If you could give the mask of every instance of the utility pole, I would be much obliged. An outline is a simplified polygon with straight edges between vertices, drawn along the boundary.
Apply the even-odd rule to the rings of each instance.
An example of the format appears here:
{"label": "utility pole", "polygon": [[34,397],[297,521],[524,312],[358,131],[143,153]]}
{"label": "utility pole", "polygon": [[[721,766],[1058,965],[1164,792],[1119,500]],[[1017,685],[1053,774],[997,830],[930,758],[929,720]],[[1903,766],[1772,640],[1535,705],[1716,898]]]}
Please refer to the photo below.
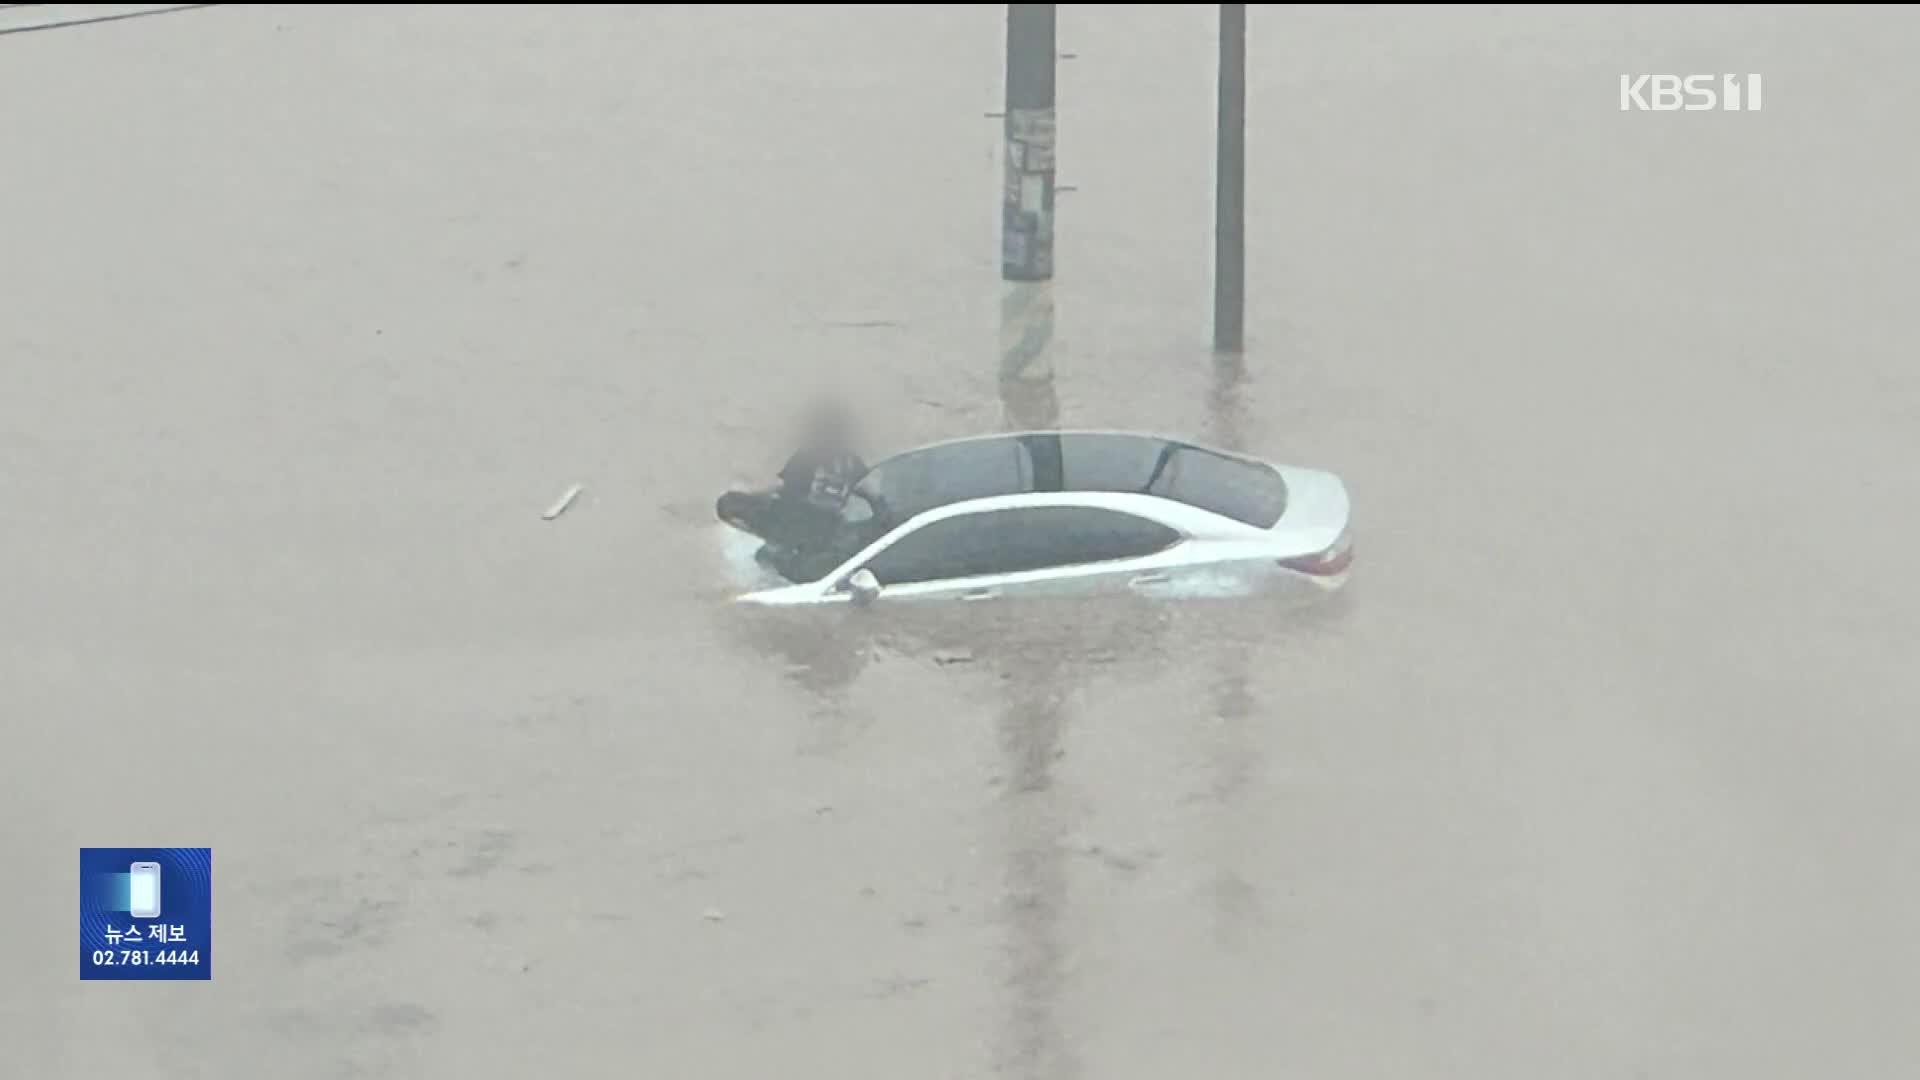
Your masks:
{"label": "utility pole", "polygon": [[1052,4],[1008,4],[1007,26],[1001,250],[1002,298],[1000,384],[1008,427],[1045,428],[1056,425],[1058,410],[1052,383],[1051,351],[1054,311],[1052,284],[1054,261],[1056,6]]}
{"label": "utility pole", "polygon": [[1053,279],[1053,212],[1055,169],[1056,4],[1009,4],[1007,16],[1005,142],[1005,190],[1003,194],[1002,276],[1005,281],[1037,282]]}
{"label": "utility pole", "polygon": [[1244,330],[1245,255],[1244,244],[1245,103],[1245,44],[1246,4],[1220,4],[1219,9],[1219,37],[1215,246],[1214,349],[1223,352],[1239,352],[1243,346]]}

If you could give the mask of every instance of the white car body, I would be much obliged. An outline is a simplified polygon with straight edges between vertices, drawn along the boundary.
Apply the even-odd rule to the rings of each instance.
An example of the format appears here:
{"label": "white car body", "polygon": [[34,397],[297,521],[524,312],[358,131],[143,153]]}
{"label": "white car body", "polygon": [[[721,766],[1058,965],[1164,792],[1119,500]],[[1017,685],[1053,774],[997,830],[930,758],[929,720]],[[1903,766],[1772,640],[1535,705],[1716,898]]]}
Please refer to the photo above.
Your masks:
{"label": "white car body", "polygon": [[[1277,521],[1264,528],[1163,495],[1114,490],[1043,490],[961,499],[914,514],[816,580],[753,590],[736,598],[739,603],[780,607],[850,603],[857,597],[851,580],[857,572],[884,563],[887,551],[922,534],[938,524],[967,518],[946,534],[964,533],[972,522],[999,521],[1004,528],[1036,516],[1008,515],[1005,511],[1054,511],[1055,529],[1064,528],[1062,510],[1078,510],[1086,520],[1117,523],[1138,530],[1159,528],[1170,542],[1152,551],[1003,572],[964,573],[927,580],[880,582],[879,602],[942,600],[983,601],[1000,597],[1128,592],[1164,596],[1242,594],[1276,581],[1304,581],[1330,592],[1345,583],[1351,553],[1349,496],[1342,481],[1330,472],[1268,463],[1171,440],[1131,445],[1128,441],[1155,438],[1083,432],[1049,432],[988,436],[925,447],[908,454],[937,453],[971,445],[995,453],[990,440],[1095,435],[1088,443],[1099,447],[1110,441],[1129,454],[1153,446],[1168,446],[1271,470],[1284,484],[1284,506]],[[1125,515],[1131,522],[1098,513]]]}

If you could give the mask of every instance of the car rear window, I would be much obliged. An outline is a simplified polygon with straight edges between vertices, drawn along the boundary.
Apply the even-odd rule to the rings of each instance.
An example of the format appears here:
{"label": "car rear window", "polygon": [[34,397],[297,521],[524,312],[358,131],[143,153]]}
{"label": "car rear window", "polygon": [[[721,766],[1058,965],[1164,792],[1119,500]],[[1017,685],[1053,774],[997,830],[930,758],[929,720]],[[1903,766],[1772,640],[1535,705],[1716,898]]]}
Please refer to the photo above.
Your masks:
{"label": "car rear window", "polygon": [[1282,477],[1270,467],[1191,447],[1178,447],[1148,491],[1258,528],[1270,528],[1279,521],[1286,507],[1287,491]]}

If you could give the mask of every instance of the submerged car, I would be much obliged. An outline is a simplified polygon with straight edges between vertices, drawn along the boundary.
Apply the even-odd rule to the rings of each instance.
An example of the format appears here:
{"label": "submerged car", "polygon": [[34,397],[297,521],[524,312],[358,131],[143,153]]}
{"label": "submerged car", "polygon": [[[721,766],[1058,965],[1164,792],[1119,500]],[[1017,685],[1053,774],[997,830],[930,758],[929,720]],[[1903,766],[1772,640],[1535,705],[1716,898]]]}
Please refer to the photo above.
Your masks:
{"label": "submerged car", "polygon": [[1274,580],[1306,581],[1329,591],[1344,584],[1352,557],[1348,494],[1342,480],[1329,472],[1271,463],[1143,433],[1047,431],[972,437],[920,447],[881,461],[855,486],[836,541],[798,564],[776,563],[780,577],[737,598],[740,603],[781,606],[931,600],[982,601],[1004,596],[1093,594],[1114,591],[1169,595],[1249,591]]}

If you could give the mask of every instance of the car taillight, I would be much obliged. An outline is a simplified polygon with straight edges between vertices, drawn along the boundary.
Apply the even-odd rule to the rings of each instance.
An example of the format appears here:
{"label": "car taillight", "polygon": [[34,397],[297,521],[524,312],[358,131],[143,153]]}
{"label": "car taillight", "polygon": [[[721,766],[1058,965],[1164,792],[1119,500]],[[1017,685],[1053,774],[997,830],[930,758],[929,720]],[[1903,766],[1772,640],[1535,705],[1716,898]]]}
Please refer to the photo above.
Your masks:
{"label": "car taillight", "polygon": [[1350,533],[1344,530],[1339,537],[1326,549],[1315,554],[1282,560],[1281,565],[1291,570],[1315,576],[1335,576],[1347,570],[1353,560],[1353,545]]}

